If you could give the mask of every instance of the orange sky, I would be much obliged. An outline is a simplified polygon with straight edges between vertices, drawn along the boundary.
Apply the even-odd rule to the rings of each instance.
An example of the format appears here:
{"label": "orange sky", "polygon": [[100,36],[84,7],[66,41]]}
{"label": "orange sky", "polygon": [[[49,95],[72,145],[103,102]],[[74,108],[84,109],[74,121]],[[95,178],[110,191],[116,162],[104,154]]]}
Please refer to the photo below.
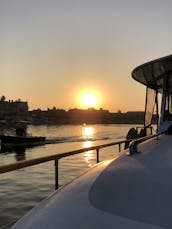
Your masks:
{"label": "orange sky", "polygon": [[30,110],[38,108],[45,109],[54,107],[68,109],[77,107],[81,108],[83,107],[78,97],[81,92],[89,90],[99,95],[99,100],[95,108],[103,108],[115,112],[119,109],[123,111],[136,110],[144,110],[145,94],[145,88],[134,81],[131,77],[131,72],[134,67],[152,59],[171,54],[172,47],[171,44],[171,25],[172,17],[171,12],[172,4],[171,0],[158,1],[150,0],[139,1],[137,0],[123,0],[119,1],[103,0],[72,1],[68,0],[47,1],[37,0],[24,1],[20,0],[0,1],[0,27],[1,31],[0,48],[1,52],[0,59],[0,82],[1,88],[0,95],[5,95],[7,99],[20,99],[24,101],[28,101]]}

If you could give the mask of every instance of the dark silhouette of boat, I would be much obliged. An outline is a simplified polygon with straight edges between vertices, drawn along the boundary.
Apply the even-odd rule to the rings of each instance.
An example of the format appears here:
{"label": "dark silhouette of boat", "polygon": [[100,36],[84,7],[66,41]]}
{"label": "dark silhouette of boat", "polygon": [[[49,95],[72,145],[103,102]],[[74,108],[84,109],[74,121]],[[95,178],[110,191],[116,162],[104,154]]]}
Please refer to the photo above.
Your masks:
{"label": "dark silhouette of boat", "polygon": [[34,145],[38,145],[45,142],[46,137],[38,136],[20,136],[4,135],[0,135],[1,145],[2,146],[13,146],[18,145],[23,146]]}
{"label": "dark silhouette of boat", "polygon": [[8,150],[6,149],[14,149],[14,147],[30,147],[45,144],[45,141],[46,137],[40,136],[32,136],[27,134],[27,126],[25,125],[22,126],[16,128],[16,135],[8,135],[2,134],[0,135],[1,149],[2,152],[2,149]]}

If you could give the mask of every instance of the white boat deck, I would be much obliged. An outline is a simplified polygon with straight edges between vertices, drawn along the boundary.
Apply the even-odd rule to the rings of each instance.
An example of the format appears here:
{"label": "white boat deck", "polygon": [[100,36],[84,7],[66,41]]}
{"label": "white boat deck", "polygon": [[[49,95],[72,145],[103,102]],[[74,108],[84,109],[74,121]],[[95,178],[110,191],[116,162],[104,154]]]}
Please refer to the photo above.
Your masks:
{"label": "white boat deck", "polygon": [[112,159],[99,164],[86,173],[56,192],[31,211],[12,228],[39,229],[50,228],[71,229],[105,228],[122,229],[172,229],[172,140],[172,136],[167,135],[159,136],[159,140],[152,139],[139,145],[140,153],[130,156],[126,156],[125,152],[119,154]]}

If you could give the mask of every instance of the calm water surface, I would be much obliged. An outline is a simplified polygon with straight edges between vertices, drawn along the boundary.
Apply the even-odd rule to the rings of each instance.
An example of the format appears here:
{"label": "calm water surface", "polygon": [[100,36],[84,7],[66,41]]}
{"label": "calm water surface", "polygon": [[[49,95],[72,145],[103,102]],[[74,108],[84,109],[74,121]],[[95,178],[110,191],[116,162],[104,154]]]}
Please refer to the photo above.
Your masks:
{"label": "calm water surface", "polygon": [[[36,135],[46,136],[50,144],[33,148],[26,149],[25,152],[5,152],[0,154],[0,165],[9,164],[21,160],[33,159],[42,156],[60,153],[82,148],[115,141],[119,141],[125,138],[127,131],[134,125],[89,125],[85,126],[79,125],[64,125],[60,126],[28,126],[28,132]],[[54,161],[38,165],[0,175],[0,229],[4,225],[17,219],[24,215],[27,211],[37,204],[43,199],[49,195],[54,191]],[[66,158],[60,160],[59,167],[59,180],[60,185],[63,185],[71,180],[95,164],[96,160],[95,150]],[[118,146],[109,147],[100,151],[100,159],[102,160],[109,157],[118,152]]]}

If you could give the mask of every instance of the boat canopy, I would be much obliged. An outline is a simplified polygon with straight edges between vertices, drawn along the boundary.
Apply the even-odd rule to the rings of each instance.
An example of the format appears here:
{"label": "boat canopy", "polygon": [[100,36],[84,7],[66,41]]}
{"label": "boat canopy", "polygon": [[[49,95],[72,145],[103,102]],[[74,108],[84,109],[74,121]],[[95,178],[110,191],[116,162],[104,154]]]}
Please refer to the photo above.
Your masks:
{"label": "boat canopy", "polygon": [[[167,127],[166,124],[170,125],[169,120],[172,124],[172,55],[169,55],[146,63],[135,68],[132,72],[132,77],[137,81],[143,84],[147,87],[146,94],[145,115],[145,124],[144,122],[145,127],[147,126],[151,126],[155,105],[156,105],[157,126],[159,124],[165,128]],[[161,115],[160,122],[157,120],[159,120],[158,103],[158,93],[162,93],[161,108]]]}
{"label": "boat canopy", "polygon": [[[167,77],[172,79],[171,75],[172,77],[172,55],[171,55],[151,61],[137,67],[132,71],[132,77],[137,81],[147,86],[147,87],[157,91],[160,93],[162,93],[163,87],[163,82],[166,75]],[[169,80],[171,81],[167,83],[170,83],[170,88],[172,88],[172,80]]]}

